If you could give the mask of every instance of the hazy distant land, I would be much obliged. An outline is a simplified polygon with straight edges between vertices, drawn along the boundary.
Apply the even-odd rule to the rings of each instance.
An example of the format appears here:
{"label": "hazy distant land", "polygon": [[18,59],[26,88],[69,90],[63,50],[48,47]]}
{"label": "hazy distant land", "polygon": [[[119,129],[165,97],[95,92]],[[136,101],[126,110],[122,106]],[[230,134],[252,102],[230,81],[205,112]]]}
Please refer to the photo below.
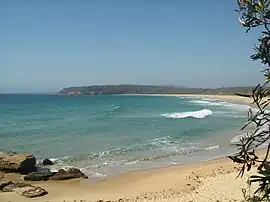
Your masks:
{"label": "hazy distant land", "polygon": [[234,87],[212,88],[214,89],[208,88],[189,88],[183,87],[165,86],[143,85],[93,85],[91,86],[83,86],[63,88],[59,93],[66,95],[103,95],[126,94],[193,94],[216,95],[234,95],[237,93],[250,94],[252,87]]}

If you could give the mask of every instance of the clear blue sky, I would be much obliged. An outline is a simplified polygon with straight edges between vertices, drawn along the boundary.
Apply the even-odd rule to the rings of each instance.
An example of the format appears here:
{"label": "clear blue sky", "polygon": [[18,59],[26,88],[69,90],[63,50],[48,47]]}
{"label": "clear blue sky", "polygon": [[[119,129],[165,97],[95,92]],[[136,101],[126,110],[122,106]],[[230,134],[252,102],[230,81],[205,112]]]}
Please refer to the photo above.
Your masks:
{"label": "clear blue sky", "polygon": [[260,70],[260,65],[249,60],[258,32],[246,34],[244,29],[238,24],[237,15],[234,11],[236,7],[236,0],[205,0],[201,1],[167,0],[61,0],[25,1],[1,0],[0,5],[0,92],[48,92],[57,91],[63,87],[82,85],[103,84],[130,84],[181,85],[194,87],[248,86],[262,81]]}

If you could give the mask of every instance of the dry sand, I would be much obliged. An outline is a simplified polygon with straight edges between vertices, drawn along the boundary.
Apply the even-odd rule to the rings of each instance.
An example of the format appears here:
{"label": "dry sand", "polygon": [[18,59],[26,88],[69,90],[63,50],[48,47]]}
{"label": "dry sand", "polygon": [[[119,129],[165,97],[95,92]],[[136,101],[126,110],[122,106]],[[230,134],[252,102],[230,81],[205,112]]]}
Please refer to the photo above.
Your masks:
{"label": "dry sand", "polygon": [[[227,158],[222,158],[214,160],[207,161],[196,164],[188,165],[180,165],[141,171],[130,172],[113,177],[111,177],[91,185],[87,180],[74,180],[63,182],[52,182],[52,181],[33,183],[35,185],[39,185],[47,190],[50,193],[46,196],[33,199],[28,199],[15,193],[0,193],[0,202],[17,201],[48,201],[57,202],[68,201],[72,202],[77,201],[96,201],[100,200],[109,201],[119,201],[120,198],[124,201],[178,201],[187,202],[192,201],[196,202],[239,201],[243,200],[242,188],[247,188],[247,176],[255,172],[255,169],[248,173],[242,178],[235,179],[239,171],[239,166],[233,163]],[[20,181],[20,176],[12,174],[6,174],[4,178],[16,181]]]}
{"label": "dry sand", "polygon": [[[195,164],[185,165],[177,165],[149,170],[135,171],[106,178],[98,182],[92,184],[86,180],[74,180],[62,182],[55,182],[51,181],[31,183],[39,185],[47,190],[49,194],[43,197],[28,199],[15,193],[0,193],[0,202],[43,201],[59,202],[68,201],[72,202],[77,201],[96,201],[100,200],[109,201],[133,201],[168,201],[172,202],[176,201],[187,202],[191,201],[196,202],[239,201],[243,200],[243,196],[242,189],[247,187],[248,176],[256,172],[255,168],[245,174],[243,178],[239,178],[235,179],[239,171],[239,166],[227,158],[220,158],[214,160],[206,161]],[[235,96],[211,95],[207,96],[203,95],[167,95],[170,96],[192,96],[231,101],[250,103],[248,99]],[[5,178],[15,181],[21,181],[21,176],[12,174],[5,174]],[[263,154],[263,149],[259,152]]]}

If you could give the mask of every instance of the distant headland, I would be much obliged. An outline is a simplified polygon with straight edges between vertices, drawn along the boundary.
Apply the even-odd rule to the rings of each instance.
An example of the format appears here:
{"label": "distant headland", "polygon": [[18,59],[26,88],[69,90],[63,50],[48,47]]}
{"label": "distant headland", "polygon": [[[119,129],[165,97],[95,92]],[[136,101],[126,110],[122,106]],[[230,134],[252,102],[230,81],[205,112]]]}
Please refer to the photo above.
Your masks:
{"label": "distant headland", "polygon": [[184,87],[166,86],[144,85],[94,85],[90,86],[83,86],[63,88],[60,92],[60,94],[67,95],[104,95],[127,94],[194,94],[215,95],[234,95],[237,93],[250,94],[252,87],[234,87],[212,88],[188,88]]}

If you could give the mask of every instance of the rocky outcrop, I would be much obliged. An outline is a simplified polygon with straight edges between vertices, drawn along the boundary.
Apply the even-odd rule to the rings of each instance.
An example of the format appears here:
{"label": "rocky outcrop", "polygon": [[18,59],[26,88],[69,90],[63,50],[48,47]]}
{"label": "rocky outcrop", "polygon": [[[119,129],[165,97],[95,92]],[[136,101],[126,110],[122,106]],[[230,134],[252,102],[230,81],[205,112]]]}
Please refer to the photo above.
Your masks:
{"label": "rocky outcrop", "polygon": [[10,182],[5,183],[1,191],[4,192],[11,192],[15,191],[16,188],[20,188],[30,186],[29,184],[23,183],[17,183],[9,181]]}
{"label": "rocky outcrop", "polygon": [[17,191],[15,192],[26,197],[31,198],[43,196],[49,193],[44,189],[40,187],[30,186],[26,186],[28,187],[24,187],[19,189],[14,190]]}
{"label": "rocky outcrop", "polygon": [[49,159],[44,159],[42,163],[44,165],[53,165],[53,162]]}
{"label": "rocky outcrop", "polygon": [[53,176],[56,173],[52,172],[34,172],[30,173],[25,176],[24,175],[24,180],[29,181],[44,181],[49,180],[49,178]]}
{"label": "rocky outcrop", "polygon": [[26,174],[30,172],[33,172],[35,169],[36,160],[34,156],[30,154],[21,154],[9,152],[9,153],[4,152],[0,152],[0,170],[6,172],[18,172],[22,174]]}
{"label": "rocky outcrop", "polygon": [[37,197],[45,195],[49,193],[44,189],[40,187],[36,187],[29,184],[23,183],[14,182],[10,181],[0,181],[0,191],[3,192],[15,192],[29,198]]}
{"label": "rocky outcrop", "polygon": [[3,191],[3,188],[6,186],[11,184],[13,182],[9,181],[0,181],[0,191]]}
{"label": "rocky outcrop", "polygon": [[78,169],[76,168],[71,168],[67,170],[61,169],[55,174],[51,177],[50,176],[50,180],[67,180],[77,178],[88,178],[88,176],[87,176]]}

